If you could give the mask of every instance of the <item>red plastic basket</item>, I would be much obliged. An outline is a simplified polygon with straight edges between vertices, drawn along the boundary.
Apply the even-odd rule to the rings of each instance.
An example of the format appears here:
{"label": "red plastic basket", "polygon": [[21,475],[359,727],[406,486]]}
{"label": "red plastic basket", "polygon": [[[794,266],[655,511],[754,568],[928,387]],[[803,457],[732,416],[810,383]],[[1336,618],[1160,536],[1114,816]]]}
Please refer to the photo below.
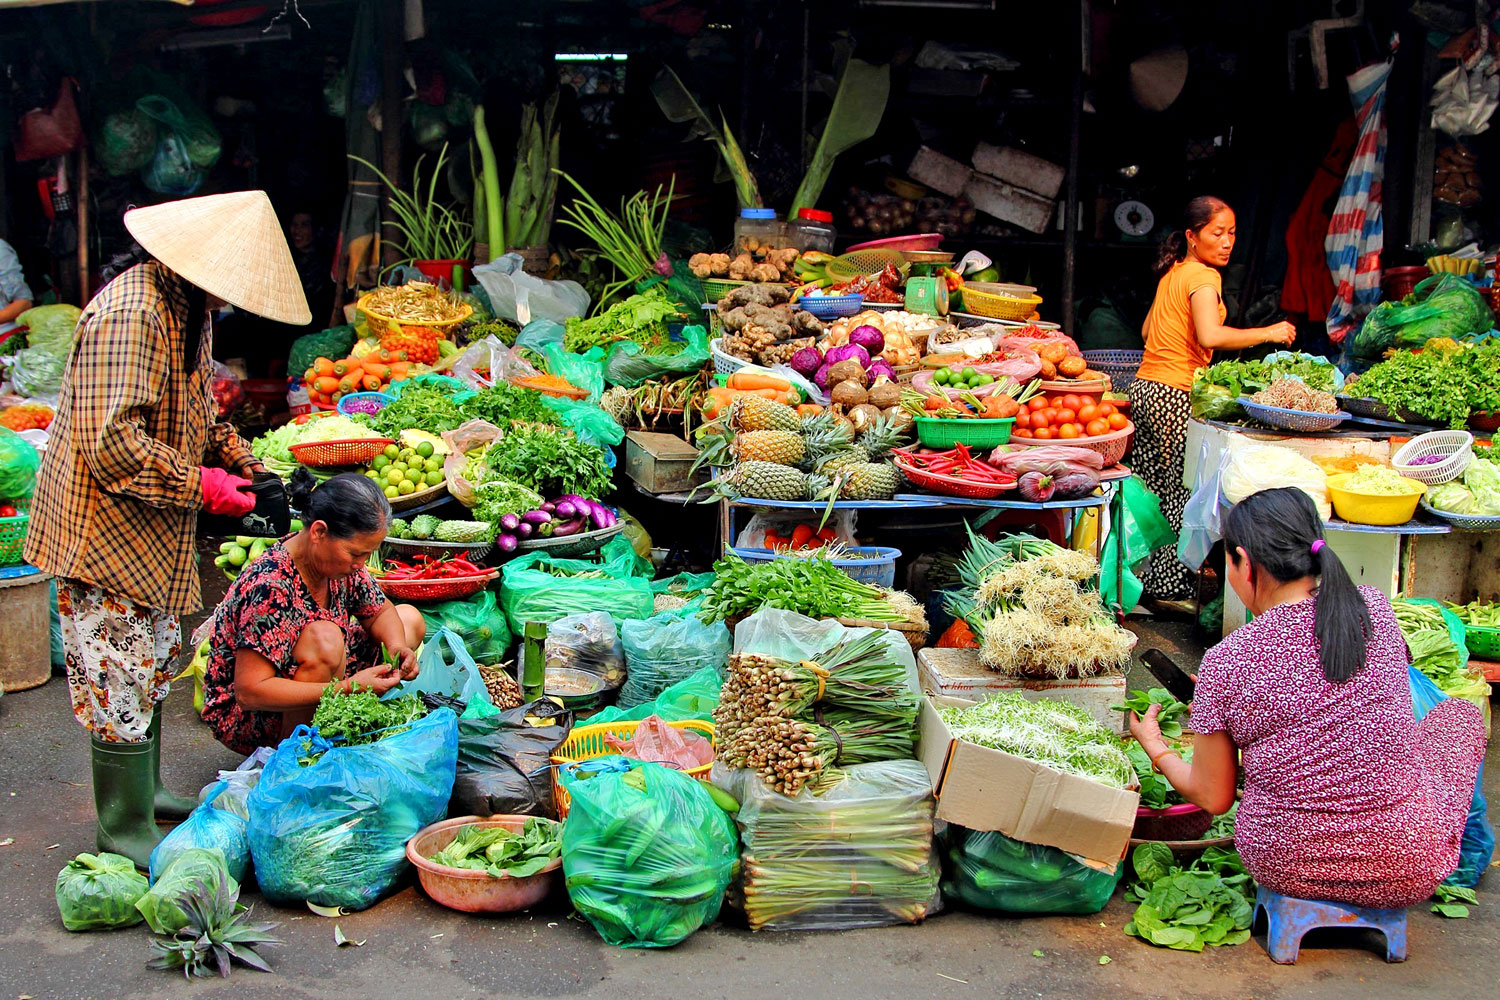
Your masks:
{"label": "red plastic basket", "polygon": [[1197,805],[1185,803],[1161,809],[1139,807],[1132,833],[1133,838],[1145,840],[1178,841],[1193,841],[1202,837],[1212,824],[1214,817]]}
{"label": "red plastic basket", "polygon": [[498,576],[498,570],[479,575],[428,580],[386,580],[376,576],[376,582],[389,599],[405,601],[441,601],[462,599],[476,594]]}
{"label": "red plastic basket", "polygon": [[364,464],[383,452],[386,447],[396,442],[392,438],[376,438],[335,440],[292,445],[289,449],[300,464],[312,467],[350,466]]}
{"label": "red plastic basket", "polygon": [[1015,488],[1015,483],[1007,485],[974,482],[921,470],[898,458],[893,461],[897,469],[917,487],[943,495],[974,499],[996,499],[1006,492]]}

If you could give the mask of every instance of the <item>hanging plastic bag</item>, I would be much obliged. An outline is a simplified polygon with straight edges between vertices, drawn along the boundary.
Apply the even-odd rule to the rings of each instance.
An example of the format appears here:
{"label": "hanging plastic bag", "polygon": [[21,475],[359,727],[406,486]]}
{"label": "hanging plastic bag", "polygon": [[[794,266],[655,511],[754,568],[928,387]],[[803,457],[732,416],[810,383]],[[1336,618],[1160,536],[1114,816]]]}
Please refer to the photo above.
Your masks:
{"label": "hanging plastic bag", "polygon": [[58,872],[55,885],[55,898],[63,925],[69,931],[105,930],[133,926],[144,919],[136,904],[149,888],[148,880],[137,872],[133,861],[121,855],[103,852],[98,854],[83,853],[78,855]]}
{"label": "hanging plastic bag", "polygon": [[738,858],[738,842],[732,821],[698,781],[672,768],[611,756],[564,766],[559,779],[572,798],[562,844],[563,868],[570,899],[607,943],[623,947],[671,947],[716,919]]}
{"label": "hanging plastic bag", "polygon": [[[1484,776],[1482,763],[1476,781],[1461,842],[1459,862],[1454,872],[1445,879],[1443,883],[1470,888],[1475,887],[1493,859],[1495,843],[1494,833],[1487,815],[1487,803],[1483,792]],[[1430,710],[1447,697],[1432,680],[1415,667],[1409,667],[1409,677],[1415,718],[1420,721]]]}
{"label": "hanging plastic bag", "polygon": [[1153,552],[1173,545],[1178,540],[1169,523],[1161,514],[1159,501],[1137,477],[1132,476],[1122,484],[1118,498],[1112,506],[1113,516],[1101,559],[1100,596],[1107,607],[1118,607],[1128,612],[1134,609],[1144,590],[1136,571],[1143,568]]}
{"label": "hanging plastic bag", "polygon": [[365,909],[394,887],[406,870],[405,843],[422,828],[444,817],[452,790],[457,752],[457,719],[451,711],[440,708],[413,722],[407,730],[369,744],[328,748],[306,767],[301,762],[316,731],[300,726],[276,748],[250,798],[250,846],[258,881],[267,900],[280,903],[307,902],[353,909]]}
{"label": "hanging plastic bag", "polygon": [[418,677],[404,681],[383,698],[389,698],[412,693],[428,693],[455,698],[466,705],[473,697],[486,695],[486,689],[481,675],[462,638],[456,632],[440,627],[437,632],[426,637],[418,656]]}
{"label": "hanging plastic bag", "polygon": [[169,131],[164,133],[158,143],[155,155],[150,164],[140,172],[142,184],[155,193],[178,197],[184,197],[195,193],[202,185],[206,177],[206,170],[196,167],[191,160],[183,140],[175,133]]}
{"label": "hanging plastic bag", "polygon": [[605,450],[607,463],[613,468],[614,455],[606,450],[623,442],[625,434],[624,428],[616,419],[593,402],[586,402],[563,397],[544,395],[541,402],[560,417],[565,425],[580,439],[586,443]]}
{"label": "hanging plastic bag", "polygon": [[626,662],[627,678],[617,700],[621,708],[629,708],[652,700],[668,687],[706,667],[721,671],[725,666],[733,641],[728,629],[720,621],[708,626],[695,616],[680,616],[669,612],[642,620],[626,621],[620,629]]}
{"label": "hanging plastic bag", "polygon": [[1229,452],[1222,452],[1216,465],[1212,464],[1207,439],[1201,441],[1197,464],[1196,485],[1184,508],[1182,527],[1177,540],[1178,560],[1188,567],[1196,569],[1202,565],[1214,545],[1222,538],[1221,515],[1222,478],[1229,461]]}
{"label": "hanging plastic bag", "polygon": [[574,718],[573,713],[544,698],[525,705],[483,717],[459,719],[457,769],[449,809],[450,816],[507,814],[555,817],[551,756],[570,735]]}
{"label": "hanging plastic bag", "polygon": [[228,874],[238,882],[244,882],[250,863],[246,820],[232,812],[215,807],[210,801],[228,789],[228,782],[220,781],[209,793],[209,801],[202,803],[164,837],[151,852],[149,862],[150,879],[155,882],[170,864],[188,850],[202,848],[216,848],[223,856]]}
{"label": "hanging plastic bag", "polygon": [[154,84],[161,92],[150,94],[137,100],[136,106],[141,112],[156,120],[179,141],[188,160],[195,166],[208,170],[218,162],[222,147],[222,138],[212,122],[173,81],[158,76]]}
{"label": "hanging plastic bag", "polygon": [[508,253],[492,262],[472,268],[473,279],[485,290],[497,317],[524,326],[536,319],[546,319],[563,324],[568,318],[586,315],[590,302],[590,296],[579,283],[571,281],[550,281],[527,274],[522,269],[522,257],[515,253]]}
{"label": "hanging plastic bag", "polygon": [[604,391],[605,383],[603,359],[604,349],[596,346],[581,354],[568,353],[560,344],[548,344],[542,351],[550,374],[564,378],[572,385],[588,392],[588,400],[595,403]]}
{"label": "hanging plastic bag", "polygon": [[429,635],[434,635],[441,629],[447,629],[459,636],[476,664],[494,664],[503,660],[511,645],[513,638],[495,593],[487,589],[470,598],[420,606]]}
{"label": "hanging plastic bag", "polygon": [[183,851],[164,868],[149,890],[137,901],[136,908],[144,917],[149,927],[158,934],[172,935],[189,923],[186,911],[189,901],[205,890],[213,894],[224,892],[237,897],[241,886],[228,872],[224,857],[219,850],[211,848],[191,848]]}
{"label": "hanging plastic bag", "polygon": [[652,715],[657,715],[670,722],[696,720],[712,722],[714,710],[719,704],[722,687],[721,672],[711,667],[706,667],[661,692],[654,700],[627,710],[614,706],[609,706],[590,717],[589,722],[595,724],[622,721],[641,721]]}
{"label": "hanging plastic bag", "polygon": [[543,552],[534,552],[509,561],[502,570],[501,605],[513,633],[520,635],[528,621],[549,623],[570,614],[606,611],[619,623],[629,619],[650,617],[655,600],[649,582],[634,574],[634,566],[622,566],[618,560],[597,564],[585,560],[550,558]]}
{"label": "hanging plastic bag", "polygon": [[710,741],[698,732],[674,728],[659,716],[651,715],[641,721],[628,738],[617,736],[613,733],[605,733],[605,743],[611,751],[636,760],[660,763],[684,771],[711,765],[714,759],[714,750]]}
{"label": "hanging plastic bag", "polygon": [[30,497],[33,491],[37,472],[40,464],[40,457],[35,448],[18,434],[5,427],[0,427],[0,500],[12,500]]}
{"label": "hanging plastic bag", "polygon": [[549,624],[544,646],[545,667],[584,670],[605,678],[613,688],[625,677],[625,656],[621,646],[618,627],[606,611],[564,616]]}
{"label": "hanging plastic bag", "polygon": [[1112,874],[1092,869],[1054,847],[1024,843],[992,831],[975,831],[949,824],[944,839],[950,872],[942,887],[944,896],[982,909],[1027,914],[1093,914],[1104,908],[1124,874],[1125,866],[1120,864]]}
{"label": "hanging plastic bag", "polygon": [[617,342],[609,349],[604,368],[605,379],[611,385],[633,388],[651,379],[684,375],[701,370],[710,359],[707,333],[701,325],[687,326],[682,331],[684,341],[674,353],[649,354],[638,344],[629,340]]}
{"label": "hanging plastic bag", "polygon": [[94,155],[110,176],[119,177],[144,168],[152,161],[159,138],[157,123],[137,108],[133,107],[109,114],[102,121],[93,149]]}

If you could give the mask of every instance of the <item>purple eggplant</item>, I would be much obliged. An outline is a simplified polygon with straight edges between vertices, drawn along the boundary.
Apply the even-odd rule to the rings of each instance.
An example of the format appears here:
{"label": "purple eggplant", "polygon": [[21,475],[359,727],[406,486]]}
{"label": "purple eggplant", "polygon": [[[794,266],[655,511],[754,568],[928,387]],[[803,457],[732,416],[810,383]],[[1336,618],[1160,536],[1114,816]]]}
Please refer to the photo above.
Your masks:
{"label": "purple eggplant", "polygon": [[553,502],[549,501],[544,503],[543,503],[539,509],[549,514],[554,513],[557,505]]}
{"label": "purple eggplant", "polygon": [[612,514],[604,505],[597,503],[593,503],[590,508],[589,514],[593,529],[601,529],[609,527],[611,523]]}
{"label": "purple eggplant", "polygon": [[514,533],[518,539],[525,539],[531,537],[535,530],[535,525],[529,522],[523,521],[516,528]]}
{"label": "purple eggplant", "polygon": [[576,518],[556,525],[552,531],[552,537],[561,537],[575,534],[581,531],[585,524],[585,518]]}
{"label": "purple eggplant", "polygon": [[520,523],[520,519],[517,514],[512,513],[503,515],[499,522],[500,529],[507,533],[513,533]]}
{"label": "purple eggplant", "polygon": [[579,510],[572,501],[566,500],[562,500],[556,504],[554,511],[554,515],[556,519],[565,521],[573,519],[578,514]]}
{"label": "purple eggplant", "polygon": [[1078,499],[1091,495],[1099,485],[1098,477],[1088,472],[1076,471],[1066,473],[1055,478],[1053,483],[1057,499],[1071,500]]}
{"label": "purple eggplant", "polygon": [[552,513],[546,509],[538,509],[523,513],[520,519],[523,523],[527,523],[535,526],[547,523],[551,521],[553,517]]}
{"label": "purple eggplant", "polygon": [[512,552],[518,547],[518,540],[516,536],[512,534],[499,534],[496,539],[495,544],[498,549],[503,552]]}

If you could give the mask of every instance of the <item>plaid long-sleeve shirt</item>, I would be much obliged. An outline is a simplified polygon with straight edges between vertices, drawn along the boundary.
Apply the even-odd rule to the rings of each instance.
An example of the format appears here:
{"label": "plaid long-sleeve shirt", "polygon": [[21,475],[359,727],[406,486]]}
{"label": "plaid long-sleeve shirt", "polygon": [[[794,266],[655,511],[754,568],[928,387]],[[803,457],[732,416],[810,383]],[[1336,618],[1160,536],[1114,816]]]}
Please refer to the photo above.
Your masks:
{"label": "plaid long-sleeve shirt", "polygon": [[44,571],[94,584],[150,607],[178,615],[196,611],[201,605],[194,533],[201,500],[199,465],[217,464],[242,475],[255,460],[244,442],[228,424],[218,423],[211,387],[213,372],[211,326],[206,320],[193,372],[185,366],[186,283],[155,260],[128,270],[102,290],[83,312],[32,504],[24,557]]}

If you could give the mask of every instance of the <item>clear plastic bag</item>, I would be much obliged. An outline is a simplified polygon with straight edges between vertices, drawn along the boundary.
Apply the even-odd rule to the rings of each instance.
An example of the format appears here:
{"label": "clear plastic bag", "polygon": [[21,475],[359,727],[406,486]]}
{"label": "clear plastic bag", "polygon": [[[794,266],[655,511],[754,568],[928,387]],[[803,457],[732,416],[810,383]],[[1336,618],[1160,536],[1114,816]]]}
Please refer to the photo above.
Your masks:
{"label": "clear plastic bag", "polygon": [[249,818],[248,800],[250,792],[259,781],[265,764],[275,752],[273,747],[260,747],[232,770],[219,770],[217,780],[204,788],[200,794],[200,803],[210,803],[217,809],[229,812],[245,820]]}
{"label": "clear plastic bag", "polygon": [[544,645],[545,666],[550,669],[554,667],[584,670],[600,675],[612,684],[617,684],[624,677],[626,660],[620,641],[619,630],[609,613],[600,611],[565,616],[550,623]]}
{"label": "clear plastic bag", "polygon": [[141,922],[144,918],[135,905],[149,888],[148,880],[136,871],[134,863],[128,858],[113,853],[83,854],[78,855],[58,872],[55,885],[55,899],[64,928],[72,932],[128,927]]}
{"label": "clear plastic bag", "polygon": [[594,403],[561,397],[543,395],[542,403],[560,417],[565,425],[581,440],[605,451],[606,464],[614,468],[614,453],[608,449],[623,442],[625,434],[624,428],[617,420]]}
{"label": "clear plastic bag", "polygon": [[[797,526],[805,523],[817,526],[822,512],[795,512],[757,511],[736,537],[735,546],[742,548],[767,548],[765,537],[767,530],[772,530],[784,537],[789,537]],[[826,526],[832,529],[838,541],[847,546],[857,545],[856,530],[858,510],[837,510],[827,519]]]}
{"label": "clear plastic bag", "polygon": [[567,352],[560,344],[549,344],[541,350],[546,360],[546,366],[550,374],[564,378],[572,385],[587,392],[589,401],[597,401],[605,389],[604,363],[604,350],[600,347],[594,347],[581,354]]}
{"label": "clear plastic bag", "polygon": [[419,671],[416,678],[404,681],[385,695],[383,700],[411,693],[427,693],[456,699],[464,704],[477,697],[488,698],[487,690],[474,660],[461,637],[447,628],[441,628],[435,633],[428,636],[422,645],[418,658]]}
{"label": "clear plastic bag", "polygon": [[166,868],[186,851],[199,848],[214,848],[221,853],[230,876],[238,882],[244,881],[250,865],[250,855],[246,820],[233,812],[215,807],[211,801],[228,789],[228,782],[220,781],[210,793],[208,801],[195,808],[184,821],[172,829],[151,852],[149,862],[150,879],[155,882]]}
{"label": "clear plastic bag", "polygon": [[533,377],[539,374],[534,367],[523,360],[493,334],[470,345],[451,366],[452,373],[472,389],[488,388],[497,382],[519,377]]}
{"label": "clear plastic bag", "polygon": [[567,889],[573,904],[591,923],[607,943],[623,947],[671,947],[717,918],[739,854],[733,823],[700,782],[664,765],[633,762],[613,755],[563,767],[560,779],[572,800],[563,834],[562,857]]}
{"label": "clear plastic bag", "polygon": [[752,930],[839,930],[917,922],[940,910],[940,862],[933,844],[934,799],[930,780],[922,764],[907,759],[849,766],[841,782],[818,797],[806,791],[791,799],[772,790],[752,771],[715,765],[711,779],[741,801],[735,818],[741,832],[746,857],[754,857],[754,866],[743,866],[741,874],[745,914]]}
{"label": "clear plastic bag", "polygon": [[834,621],[819,621],[787,610],[768,608],[752,614],[737,625],[734,632],[733,652],[753,652],[798,662],[810,659],[839,642],[874,631],[885,641],[891,662],[906,667],[909,686],[913,692],[920,692],[920,682],[911,646],[899,631],[888,629],[851,628]]}
{"label": "clear plastic bag", "polygon": [[444,817],[453,788],[457,751],[457,719],[449,709],[439,709],[412,723],[407,730],[369,744],[328,748],[315,762],[302,766],[307,739],[316,732],[300,726],[276,748],[250,798],[250,846],[259,885],[268,900],[279,903],[309,902],[352,909],[365,909],[395,886],[407,868],[405,843],[424,827]]}
{"label": "clear plastic bag", "polygon": [[520,635],[526,622],[552,622],[567,615],[607,610],[617,623],[636,618],[647,618],[653,613],[654,597],[648,581],[634,574],[634,565],[627,566],[618,561],[596,564],[584,560],[549,558],[542,552],[534,552],[512,560],[502,570],[501,604],[513,632]]}
{"label": "clear plastic bag", "polygon": [[237,898],[240,887],[238,881],[229,875],[224,855],[217,848],[190,848],[183,851],[166,865],[147,892],[137,901],[136,908],[144,917],[149,927],[158,934],[172,935],[189,923],[184,904],[204,889],[214,894],[223,890]]}
{"label": "clear plastic bag", "polygon": [[441,629],[447,629],[459,636],[475,662],[486,665],[501,662],[511,646],[513,638],[494,591],[485,590],[470,598],[420,606],[429,634],[434,635]]}
{"label": "clear plastic bag", "polygon": [[728,630],[722,623],[706,624],[694,616],[665,612],[646,619],[625,622],[621,629],[627,676],[616,703],[623,709],[650,702],[670,686],[708,667],[722,673],[733,642]]}
{"label": "clear plastic bag", "polygon": [[693,720],[712,722],[714,709],[719,705],[722,682],[721,672],[711,667],[706,667],[665,689],[652,701],[627,709],[611,705],[590,717],[590,723],[604,723],[620,721],[641,721],[652,715],[657,715],[670,722]]}
{"label": "clear plastic bag", "polygon": [[1113,873],[1096,871],[1056,848],[1016,841],[997,832],[984,832],[948,825],[943,837],[950,872],[943,884],[944,897],[983,909],[1026,914],[1093,914],[1104,908],[1122,877],[1126,866],[1120,864]]}
{"label": "clear plastic bag", "polygon": [[484,453],[503,433],[500,428],[484,420],[476,419],[467,422],[453,430],[444,432],[441,437],[451,450],[443,462],[444,477],[452,496],[466,506],[472,507],[475,502],[474,490],[475,486],[465,475],[469,462],[469,454],[475,452]]}
{"label": "clear plastic bag", "polygon": [[497,317],[524,326],[539,318],[564,323],[568,318],[586,315],[591,298],[581,285],[572,281],[549,281],[524,273],[520,255],[512,253],[472,269],[473,276],[487,294]]}

